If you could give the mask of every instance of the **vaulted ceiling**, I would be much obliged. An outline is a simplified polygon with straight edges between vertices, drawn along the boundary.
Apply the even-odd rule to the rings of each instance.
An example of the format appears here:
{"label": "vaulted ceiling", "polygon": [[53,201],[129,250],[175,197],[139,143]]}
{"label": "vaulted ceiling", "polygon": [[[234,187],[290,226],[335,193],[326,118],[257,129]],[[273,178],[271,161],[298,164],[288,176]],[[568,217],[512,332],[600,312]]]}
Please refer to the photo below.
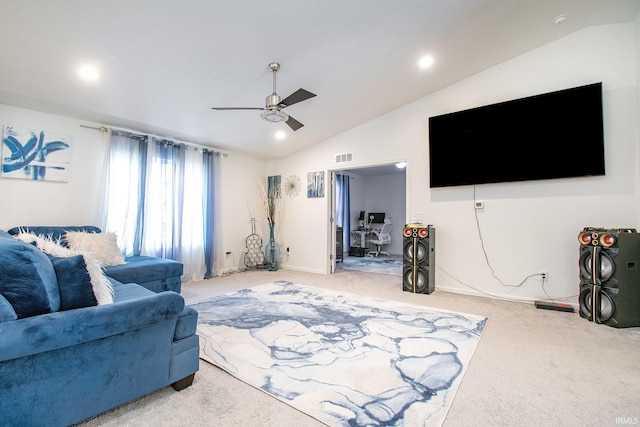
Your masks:
{"label": "vaulted ceiling", "polygon": [[[0,69],[0,103],[74,117],[101,124],[153,133],[267,159],[282,158],[347,130],[515,56],[588,26],[635,21],[640,8],[639,0],[268,0],[152,0],[1,0],[0,50],[3,65]],[[267,64],[276,61],[282,65],[277,74],[277,92],[283,99],[301,87],[317,95],[284,110],[305,126],[294,132],[285,123],[270,123],[260,119],[260,111],[214,111],[211,107],[264,107],[266,97],[272,93],[272,75]],[[98,77],[88,82],[79,78],[78,70],[82,65],[94,65]],[[432,67],[420,69],[417,61],[427,54],[434,58]],[[565,22],[554,25],[554,18],[566,13]],[[274,138],[277,130],[284,131],[285,139]]]}

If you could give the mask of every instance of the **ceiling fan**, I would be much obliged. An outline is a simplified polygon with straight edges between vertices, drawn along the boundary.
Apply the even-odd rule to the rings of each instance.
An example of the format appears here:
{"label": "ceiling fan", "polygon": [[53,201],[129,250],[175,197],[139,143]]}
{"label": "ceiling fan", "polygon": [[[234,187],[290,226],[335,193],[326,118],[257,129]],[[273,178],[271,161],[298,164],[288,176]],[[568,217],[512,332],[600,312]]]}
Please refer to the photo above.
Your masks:
{"label": "ceiling fan", "polygon": [[273,93],[266,97],[265,108],[257,107],[211,107],[215,110],[262,110],[260,116],[263,120],[271,122],[280,122],[284,121],[294,132],[304,126],[304,125],[283,111],[284,108],[316,96],[316,95],[306,90],[301,88],[296,91],[287,97],[283,99],[276,93],[276,74],[280,67],[279,62],[273,62],[268,65],[269,70],[273,73]]}

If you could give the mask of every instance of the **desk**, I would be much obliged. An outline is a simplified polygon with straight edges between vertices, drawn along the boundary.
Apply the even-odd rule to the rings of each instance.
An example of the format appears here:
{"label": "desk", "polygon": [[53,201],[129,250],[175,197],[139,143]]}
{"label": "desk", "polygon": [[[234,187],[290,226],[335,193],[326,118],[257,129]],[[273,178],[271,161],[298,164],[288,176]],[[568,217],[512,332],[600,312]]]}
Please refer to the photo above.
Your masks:
{"label": "desk", "polygon": [[[370,230],[353,230],[351,233],[353,238],[358,238],[360,239],[360,243],[359,247],[364,248],[366,247],[366,236],[369,234]],[[357,246],[359,245],[353,244],[353,246]]]}
{"label": "desk", "polygon": [[353,230],[352,229],[351,234],[352,238],[360,238],[360,244],[352,244],[352,246],[358,246],[362,248],[367,248],[367,236],[371,234],[376,235],[375,231],[380,231],[380,228],[376,227],[369,228]]}

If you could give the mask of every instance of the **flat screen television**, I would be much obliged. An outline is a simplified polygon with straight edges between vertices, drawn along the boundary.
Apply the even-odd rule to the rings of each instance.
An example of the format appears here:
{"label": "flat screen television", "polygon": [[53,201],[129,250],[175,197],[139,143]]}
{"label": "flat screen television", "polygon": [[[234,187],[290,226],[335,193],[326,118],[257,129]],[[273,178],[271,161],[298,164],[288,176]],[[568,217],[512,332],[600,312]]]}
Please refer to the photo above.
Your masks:
{"label": "flat screen television", "polygon": [[367,221],[371,224],[383,224],[384,222],[385,217],[385,213],[371,213],[371,211],[368,215],[369,221]]}
{"label": "flat screen television", "polygon": [[429,117],[429,148],[430,188],[480,184],[605,175],[602,99],[602,82],[587,85],[441,115]]}

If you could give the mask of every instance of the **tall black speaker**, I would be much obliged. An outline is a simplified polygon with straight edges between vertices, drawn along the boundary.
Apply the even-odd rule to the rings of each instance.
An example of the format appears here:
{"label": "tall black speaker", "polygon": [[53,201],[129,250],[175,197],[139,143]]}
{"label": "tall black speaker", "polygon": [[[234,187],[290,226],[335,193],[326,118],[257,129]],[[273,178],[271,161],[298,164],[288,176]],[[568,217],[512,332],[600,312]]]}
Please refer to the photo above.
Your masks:
{"label": "tall black speaker", "polygon": [[579,275],[580,279],[579,308],[580,316],[591,321],[619,328],[640,326],[640,236],[635,229],[610,229],[587,227],[579,235],[580,248],[579,253]]}
{"label": "tall black speaker", "polygon": [[403,231],[403,291],[416,293],[431,294],[435,289],[435,228],[431,226],[424,227],[422,226],[406,225]]}

